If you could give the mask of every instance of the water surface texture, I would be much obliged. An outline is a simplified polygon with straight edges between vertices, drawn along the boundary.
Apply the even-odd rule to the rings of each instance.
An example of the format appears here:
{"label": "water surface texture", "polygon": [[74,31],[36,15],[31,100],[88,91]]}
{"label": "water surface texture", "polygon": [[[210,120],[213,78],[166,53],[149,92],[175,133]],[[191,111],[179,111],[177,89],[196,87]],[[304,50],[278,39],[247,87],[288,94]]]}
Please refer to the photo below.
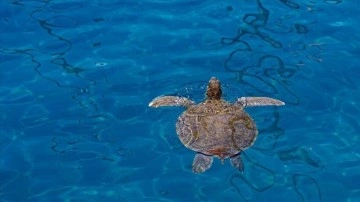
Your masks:
{"label": "water surface texture", "polygon": [[[360,30],[358,1],[334,0],[229,0],[225,1],[175,0],[96,0],[92,1],[52,0],[1,0],[0,7],[0,202],[27,201],[66,201],[70,202],[109,201],[289,201],[297,202],[314,201],[360,201],[360,104]],[[198,175],[191,173],[191,165],[195,153],[185,148],[178,139],[175,130],[175,123],[183,108],[149,108],[148,103],[157,95],[181,95],[198,102],[203,100],[207,82],[211,76],[219,77],[224,87],[224,99],[234,102],[240,96],[268,96],[286,101],[283,107],[246,108],[259,127],[259,135],[254,145],[242,154],[245,169],[243,173],[234,169],[227,160],[222,164],[217,158],[209,171]]]}

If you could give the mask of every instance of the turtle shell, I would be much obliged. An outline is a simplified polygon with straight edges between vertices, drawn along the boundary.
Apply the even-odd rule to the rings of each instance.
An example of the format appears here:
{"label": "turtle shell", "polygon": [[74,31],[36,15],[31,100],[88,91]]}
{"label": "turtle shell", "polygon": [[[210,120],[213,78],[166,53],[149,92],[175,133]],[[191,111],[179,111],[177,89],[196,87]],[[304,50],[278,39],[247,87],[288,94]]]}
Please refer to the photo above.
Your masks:
{"label": "turtle shell", "polygon": [[233,105],[222,100],[208,100],[197,105],[190,106],[178,119],[176,126],[177,133],[181,141],[185,146],[194,151],[224,159],[237,154],[243,150],[251,146],[254,142],[258,133],[255,123],[248,114],[244,111],[242,106],[237,105]]}

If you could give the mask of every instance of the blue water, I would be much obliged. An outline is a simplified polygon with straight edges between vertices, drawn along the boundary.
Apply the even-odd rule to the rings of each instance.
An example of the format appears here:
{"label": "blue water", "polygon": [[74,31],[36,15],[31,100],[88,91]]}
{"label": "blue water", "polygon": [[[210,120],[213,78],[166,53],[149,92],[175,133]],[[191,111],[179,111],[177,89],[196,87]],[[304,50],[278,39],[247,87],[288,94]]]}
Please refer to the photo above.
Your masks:
{"label": "blue water", "polygon": [[[357,1],[333,0],[302,1],[298,0],[230,0],[226,1],[174,0],[96,0],[92,1],[50,0],[2,0],[0,7],[0,201],[67,201],[71,202],[108,201],[300,201],[360,201],[360,125],[359,121],[360,109],[360,26]],[[175,123],[183,108],[149,108],[148,103],[155,97],[161,95],[181,95],[199,102],[203,99],[207,81],[215,75],[223,83],[224,99],[232,102],[242,96],[267,96],[286,101],[283,107],[246,108],[257,123],[259,135],[253,147],[243,152],[244,172],[236,171],[227,160],[223,165],[217,159],[207,172],[197,175],[190,172],[194,153],[179,142],[175,130]]]}

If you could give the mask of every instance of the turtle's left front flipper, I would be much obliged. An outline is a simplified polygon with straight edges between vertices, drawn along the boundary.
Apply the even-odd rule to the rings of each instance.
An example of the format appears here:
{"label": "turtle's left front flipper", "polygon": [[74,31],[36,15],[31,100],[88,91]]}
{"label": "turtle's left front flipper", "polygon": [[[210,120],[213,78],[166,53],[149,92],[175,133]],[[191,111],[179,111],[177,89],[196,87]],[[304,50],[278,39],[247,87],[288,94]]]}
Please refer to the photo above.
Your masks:
{"label": "turtle's left front flipper", "polygon": [[156,107],[154,108],[165,106],[182,106],[187,107],[193,104],[194,104],[194,102],[184,97],[172,96],[159,96],[152,100],[149,104],[150,107]]}
{"label": "turtle's left front flipper", "polygon": [[241,105],[244,107],[261,106],[281,106],[286,104],[283,101],[267,97],[241,97],[234,103],[237,104]]}

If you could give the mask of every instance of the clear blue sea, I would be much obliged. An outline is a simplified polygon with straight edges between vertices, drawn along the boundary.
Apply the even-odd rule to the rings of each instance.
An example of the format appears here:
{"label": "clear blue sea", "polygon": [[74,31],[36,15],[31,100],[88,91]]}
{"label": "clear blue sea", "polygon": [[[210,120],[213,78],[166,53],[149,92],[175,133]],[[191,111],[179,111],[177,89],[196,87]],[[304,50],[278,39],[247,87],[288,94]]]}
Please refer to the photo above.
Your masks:
{"label": "clear blue sea", "polygon": [[[360,39],[359,2],[354,0],[228,0],[224,1],[172,0],[1,0],[0,6],[0,202],[28,201],[33,202],[131,202],[135,201],[158,202],[180,201],[221,202],[243,201],[268,202],[355,202],[360,200]],[[224,99],[233,102],[241,96],[265,96],[283,100],[287,105],[280,107],[254,107],[245,109],[254,119],[259,130],[259,135],[254,145],[242,153],[244,172],[235,170],[226,159],[223,165],[217,158],[209,170],[201,174],[192,173],[191,166],[195,153],[182,145],[176,134],[175,124],[184,107],[148,108],[149,101],[160,95],[175,95],[187,97],[197,102],[203,101],[207,82],[213,76],[219,78],[223,84]]]}

